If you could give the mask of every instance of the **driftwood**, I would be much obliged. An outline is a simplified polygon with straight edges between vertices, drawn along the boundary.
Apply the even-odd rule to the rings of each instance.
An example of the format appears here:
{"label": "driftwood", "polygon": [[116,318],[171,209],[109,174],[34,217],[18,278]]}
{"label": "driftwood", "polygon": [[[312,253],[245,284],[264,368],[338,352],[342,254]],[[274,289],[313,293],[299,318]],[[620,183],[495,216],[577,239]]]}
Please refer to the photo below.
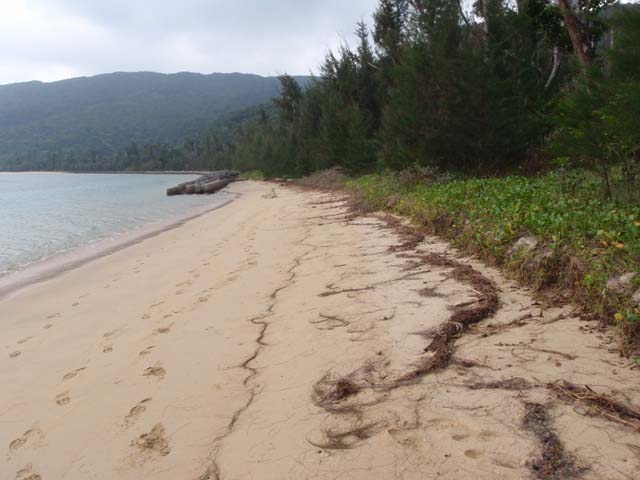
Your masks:
{"label": "driftwood", "polygon": [[170,196],[186,194],[211,194],[216,192],[227,186],[230,183],[237,180],[239,174],[236,172],[220,171],[206,174],[193,181],[183,183],[171,188],[167,189],[167,195]]}

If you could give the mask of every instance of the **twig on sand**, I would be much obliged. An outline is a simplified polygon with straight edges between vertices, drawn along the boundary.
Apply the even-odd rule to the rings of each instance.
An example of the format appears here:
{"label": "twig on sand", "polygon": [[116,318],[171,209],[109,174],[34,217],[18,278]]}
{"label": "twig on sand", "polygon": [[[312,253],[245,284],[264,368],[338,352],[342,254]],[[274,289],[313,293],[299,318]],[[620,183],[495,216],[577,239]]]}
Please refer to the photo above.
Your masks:
{"label": "twig on sand", "polygon": [[619,402],[604,394],[599,394],[587,385],[583,386],[576,385],[566,381],[547,384],[547,387],[558,395],[558,397],[566,402],[578,402],[591,407],[590,414],[603,417],[615,422],[626,426],[640,432],[640,409],[629,407]]}

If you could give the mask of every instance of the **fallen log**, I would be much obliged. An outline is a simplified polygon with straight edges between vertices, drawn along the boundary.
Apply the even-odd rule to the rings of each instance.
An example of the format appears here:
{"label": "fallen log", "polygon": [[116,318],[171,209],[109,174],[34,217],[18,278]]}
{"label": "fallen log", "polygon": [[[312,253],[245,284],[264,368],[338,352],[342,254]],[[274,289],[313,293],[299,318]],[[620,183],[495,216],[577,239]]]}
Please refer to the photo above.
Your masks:
{"label": "fallen log", "polygon": [[179,185],[178,186],[169,188],[167,190],[167,196],[173,196],[178,195],[183,193],[184,187]]}
{"label": "fallen log", "polygon": [[216,192],[227,186],[230,183],[237,180],[239,175],[238,172],[221,171],[219,172],[214,172],[203,175],[195,180],[182,183],[174,187],[168,188],[166,192],[167,196],[171,196],[185,194],[211,194]]}
{"label": "fallen log", "polygon": [[186,187],[193,182],[185,182],[173,187],[167,189],[167,195],[170,196],[182,194],[186,193]]}
{"label": "fallen log", "polygon": [[230,182],[230,180],[225,179],[223,180],[218,180],[204,184],[203,189],[203,193],[209,194],[214,193],[218,191],[227,186]]}

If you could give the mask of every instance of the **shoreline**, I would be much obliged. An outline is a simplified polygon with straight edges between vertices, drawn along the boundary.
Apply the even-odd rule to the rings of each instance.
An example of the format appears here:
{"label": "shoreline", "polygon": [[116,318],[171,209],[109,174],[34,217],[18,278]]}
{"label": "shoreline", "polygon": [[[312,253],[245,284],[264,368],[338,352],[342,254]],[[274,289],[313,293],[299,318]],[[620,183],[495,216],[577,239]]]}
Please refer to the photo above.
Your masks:
{"label": "shoreline", "polygon": [[[264,480],[296,478],[369,480],[373,478],[438,479],[517,480],[542,469],[557,473],[557,465],[589,467],[589,478],[634,478],[639,468],[637,419],[592,410],[583,398],[563,395],[561,390],[603,395],[632,409],[640,405],[637,369],[609,350],[610,343],[600,332],[591,332],[571,308],[542,305],[529,292],[477,260],[462,257],[452,246],[434,237],[419,239],[383,216],[350,216],[342,196],[249,181],[229,186],[238,196],[230,208],[220,208],[44,282],[1,302],[3,331],[0,360],[0,445],[4,458],[0,465],[0,478],[160,480],[257,478]],[[445,352],[430,349],[432,342],[446,346]]]}
{"label": "shoreline", "polygon": [[151,223],[121,234],[78,246],[62,252],[54,253],[47,257],[35,261],[22,268],[12,271],[0,276],[0,301],[10,298],[33,286],[54,278],[100,258],[107,256],[148,239],[177,228],[192,220],[230,204],[239,198],[243,194],[230,192],[225,192],[232,196],[223,202],[212,207],[207,206],[200,209],[195,209],[182,216],[158,223]]}
{"label": "shoreline", "polygon": [[136,171],[69,171],[59,170],[47,171],[43,170],[11,171],[0,171],[0,174],[74,174],[81,175],[90,174],[103,175],[101,174],[118,175],[122,174],[125,175],[202,175],[214,172],[212,171]]}

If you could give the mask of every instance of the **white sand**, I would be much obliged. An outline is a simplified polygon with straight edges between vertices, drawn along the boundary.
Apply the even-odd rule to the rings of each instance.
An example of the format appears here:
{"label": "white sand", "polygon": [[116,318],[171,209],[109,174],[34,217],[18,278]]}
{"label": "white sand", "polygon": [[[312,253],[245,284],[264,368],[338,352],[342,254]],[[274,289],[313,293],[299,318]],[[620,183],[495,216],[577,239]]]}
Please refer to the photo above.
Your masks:
{"label": "white sand", "polygon": [[[0,479],[332,479],[529,478],[528,461],[539,455],[539,441],[521,428],[525,400],[548,404],[554,431],[580,466],[589,467],[583,478],[636,478],[640,467],[640,434],[627,426],[583,414],[587,408],[559,402],[545,387],[516,391],[497,389],[469,390],[466,384],[519,377],[538,384],[564,379],[626,394],[626,402],[640,405],[639,371],[631,369],[632,362],[607,352],[608,336],[584,331],[592,326],[568,315],[569,309],[542,309],[527,293],[476,262],[471,263],[500,286],[501,307],[497,315],[457,341],[454,362],[447,370],[422,378],[418,383],[389,390],[366,389],[343,403],[355,408],[332,413],[312,403],[313,388],[327,373],[338,376],[365,371],[381,379],[407,371],[424,356],[425,338],[414,333],[437,326],[450,316],[449,307],[474,297],[473,289],[448,277],[446,267],[421,268],[408,276],[406,260],[386,250],[399,239],[372,217],[345,222],[340,203],[325,203],[330,196],[276,187],[277,198],[262,198],[273,186],[243,181],[230,189],[243,195],[233,203],[172,230],[79,267],[0,302],[2,338],[0,409]],[[530,314],[524,324],[487,336],[486,324],[503,324]],[[420,246],[425,251],[444,252],[448,246],[433,240]],[[425,297],[417,293],[426,286],[435,288],[438,296]],[[459,359],[477,361],[476,367],[460,366]],[[564,313],[568,318],[548,323]]]}

